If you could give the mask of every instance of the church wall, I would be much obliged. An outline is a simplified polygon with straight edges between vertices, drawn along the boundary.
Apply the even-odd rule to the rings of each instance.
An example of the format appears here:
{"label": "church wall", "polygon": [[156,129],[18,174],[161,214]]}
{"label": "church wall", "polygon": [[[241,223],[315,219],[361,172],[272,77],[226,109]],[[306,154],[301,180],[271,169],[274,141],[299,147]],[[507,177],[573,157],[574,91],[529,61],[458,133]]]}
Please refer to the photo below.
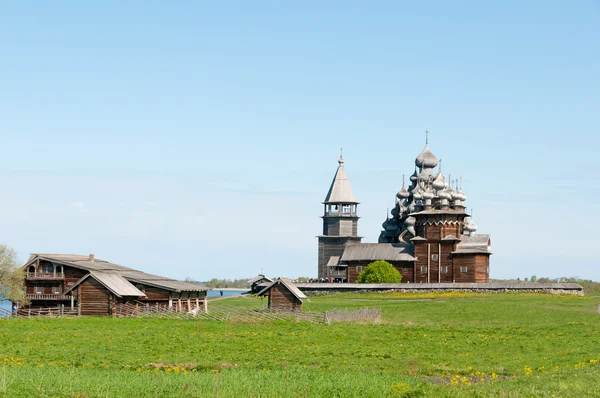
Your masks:
{"label": "church wall", "polygon": [[360,243],[360,238],[356,237],[337,237],[319,237],[318,252],[318,278],[326,278],[327,276],[326,266],[331,256],[342,256],[345,246],[350,243]]}
{"label": "church wall", "polygon": [[[413,283],[413,262],[396,261],[392,261],[384,260],[393,265],[395,269],[399,271],[402,276],[401,283]],[[356,283],[358,276],[360,273],[357,269],[358,266],[362,267],[362,271],[371,263],[376,260],[366,260],[362,261],[355,261],[349,262],[348,269],[348,283]]]}
{"label": "church wall", "polygon": [[442,267],[447,266],[447,272],[441,274],[442,278],[441,283],[452,283],[454,278],[453,271],[453,258],[451,253],[454,249],[454,243],[441,243],[441,254],[440,259]]}
{"label": "church wall", "polygon": [[[489,276],[488,272],[489,266],[489,256],[482,254],[468,254],[464,255],[458,255],[454,257],[455,282],[459,283],[462,282],[469,282],[484,283],[489,281]],[[467,272],[461,272],[461,266],[467,266]]]}
{"label": "church wall", "polygon": [[351,219],[341,219],[339,225],[339,234],[343,236],[347,236],[354,235],[353,232],[353,227],[354,221]]}

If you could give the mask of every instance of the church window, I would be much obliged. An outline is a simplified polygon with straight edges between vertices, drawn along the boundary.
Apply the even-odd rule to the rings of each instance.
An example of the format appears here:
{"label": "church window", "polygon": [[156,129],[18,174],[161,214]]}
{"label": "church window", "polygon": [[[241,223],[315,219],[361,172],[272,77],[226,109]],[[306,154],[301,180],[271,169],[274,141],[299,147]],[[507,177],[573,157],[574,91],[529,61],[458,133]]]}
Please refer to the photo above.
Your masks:
{"label": "church window", "polygon": [[443,273],[447,273],[448,271],[448,267],[446,266],[442,266],[441,268],[441,272]]}
{"label": "church window", "polygon": [[421,268],[421,272],[424,273],[428,272],[427,271],[427,266],[422,266]]}
{"label": "church window", "polygon": [[358,266],[357,265],[356,270],[358,273],[362,272],[362,266]]}
{"label": "church window", "polygon": [[411,270],[412,269],[408,267],[404,267],[403,270],[405,272],[410,272]]}
{"label": "church window", "polygon": [[344,205],[342,208],[342,213],[345,214],[350,214],[351,206],[347,205]]}
{"label": "church window", "polygon": [[461,266],[461,272],[466,273],[467,271],[467,266]]}
{"label": "church window", "polygon": [[432,257],[432,261],[438,261],[439,257],[438,254],[433,254]]}

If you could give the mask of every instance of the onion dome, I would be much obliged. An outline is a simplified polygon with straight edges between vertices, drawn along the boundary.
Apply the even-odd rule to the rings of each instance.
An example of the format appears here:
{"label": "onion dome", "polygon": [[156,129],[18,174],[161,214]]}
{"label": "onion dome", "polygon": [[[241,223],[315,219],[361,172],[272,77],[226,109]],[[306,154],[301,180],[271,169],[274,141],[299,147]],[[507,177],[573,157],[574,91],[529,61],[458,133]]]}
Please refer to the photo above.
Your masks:
{"label": "onion dome", "polygon": [[416,221],[415,217],[411,216],[409,216],[404,222],[407,227],[410,227],[415,225]]}
{"label": "onion dome", "polygon": [[407,209],[408,213],[413,213],[416,209],[416,205],[414,201],[409,204]]}
{"label": "onion dome", "polygon": [[476,223],[475,225],[471,219],[469,222],[469,223],[464,226],[464,230],[470,233],[476,232],[478,228],[477,229]]}
{"label": "onion dome", "polygon": [[406,190],[405,185],[405,178],[403,174],[403,181],[402,188],[396,195],[397,198],[401,200],[404,199],[406,199],[410,197],[410,193]]}
{"label": "onion dome", "polygon": [[414,172],[409,179],[413,182],[417,181],[418,177],[417,171],[416,168]]}
{"label": "onion dome", "polygon": [[416,200],[421,200],[423,197],[422,191],[419,186],[413,192],[413,198]]}
{"label": "onion dome", "polygon": [[385,227],[386,231],[394,231],[398,229],[398,224],[396,220],[394,219],[389,219]]}
{"label": "onion dome", "polygon": [[452,200],[452,196],[450,192],[447,190],[445,189],[438,192],[438,197],[441,199]]}
{"label": "onion dome", "polygon": [[441,172],[440,172],[434,181],[432,185],[435,190],[439,191],[445,189],[447,185],[446,181],[444,177]]}
{"label": "onion dome", "polygon": [[398,207],[394,207],[391,211],[391,215],[394,217],[398,216],[400,213],[400,211]]}
{"label": "onion dome", "polygon": [[415,165],[420,168],[433,168],[437,166],[439,160],[435,156],[430,150],[428,144],[428,137],[426,140],[426,144],[425,148],[421,154],[417,156],[415,161]]}
{"label": "onion dome", "polygon": [[459,190],[453,192],[452,196],[454,200],[466,201],[467,199],[466,195],[461,191]]}
{"label": "onion dome", "polygon": [[403,189],[399,191],[396,195],[397,198],[401,200],[404,199],[406,199],[410,197],[410,193],[403,187]]}
{"label": "onion dome", "polygon": [[430,190],[426,190],[422,195],[423,199],[428,200],[430,200],[434,198],[435,197],[434,193]]}

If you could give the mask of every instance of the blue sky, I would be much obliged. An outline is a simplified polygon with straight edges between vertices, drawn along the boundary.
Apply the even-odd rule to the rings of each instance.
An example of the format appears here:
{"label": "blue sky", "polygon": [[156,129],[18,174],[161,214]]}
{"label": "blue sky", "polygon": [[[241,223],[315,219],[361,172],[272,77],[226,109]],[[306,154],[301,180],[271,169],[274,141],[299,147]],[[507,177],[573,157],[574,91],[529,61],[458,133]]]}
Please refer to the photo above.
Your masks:
{"label": "blue sky", "polygon": [[492,234],[491,277],[576,276],[600,280],[600,257],[595,246],[599,218],[600,76],[600,1],[561,2],[430,2],[426,3],[338,1],[324,2],[158,2],[7,1],[0,3],[0,138],[0,241],[15,248],[24,261],[31,252],[95,253],[99,258],[178,278],[250,277],[262,270],[272,276],[315,276],[322,201],[336,169],[340,146],[344,148],[347,170],[360,204],[359,234],[374,243],[405,172],[409,175],[424,144],[424,130],[429,129],[431,150],[444,161],[444,170],[462,178],[480,232]]}

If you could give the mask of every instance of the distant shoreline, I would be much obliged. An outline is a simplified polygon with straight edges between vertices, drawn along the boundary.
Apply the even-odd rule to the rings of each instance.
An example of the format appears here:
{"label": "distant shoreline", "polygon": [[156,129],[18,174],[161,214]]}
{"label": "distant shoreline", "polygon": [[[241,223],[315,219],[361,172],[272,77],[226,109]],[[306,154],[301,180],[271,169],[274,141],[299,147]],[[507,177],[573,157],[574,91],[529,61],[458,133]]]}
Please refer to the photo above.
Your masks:
{"label": "distant shoreline", "polygon": [[239,291],[248,291],[251,289],[249,288],[207,288],[210,290],[215,290],[232,291],[232,290]]}

